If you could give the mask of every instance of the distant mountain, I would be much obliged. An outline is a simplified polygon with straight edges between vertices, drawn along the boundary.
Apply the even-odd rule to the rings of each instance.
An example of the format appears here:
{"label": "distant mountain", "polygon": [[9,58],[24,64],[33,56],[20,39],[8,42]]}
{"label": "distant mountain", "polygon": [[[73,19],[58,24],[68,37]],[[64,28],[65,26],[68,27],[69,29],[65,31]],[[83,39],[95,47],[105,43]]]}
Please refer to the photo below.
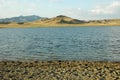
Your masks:
{"label": "distant mountain", "polygon": [[63,15],[58,15],[60,16],[57,16],[53,18],[45,18],[34,22],[37,22],[35,23],[48,24],[76,24],[85,23],[85,21],[71,18]]}
{"label": "distant mountain", "polygon": [[30,15],[32,16],[21,16],[9,18],[0,19],[0,22],[30,22],[35,21],[43,18],[35,15]]}

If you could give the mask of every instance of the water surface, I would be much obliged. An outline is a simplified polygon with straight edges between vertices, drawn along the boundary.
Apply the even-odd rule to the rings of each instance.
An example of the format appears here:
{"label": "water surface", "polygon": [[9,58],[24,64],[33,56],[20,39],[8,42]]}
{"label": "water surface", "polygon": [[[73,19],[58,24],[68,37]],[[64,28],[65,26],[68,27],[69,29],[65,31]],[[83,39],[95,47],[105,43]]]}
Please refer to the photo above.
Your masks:
{"label": "water surface", "polygon": [[71,28],[14,28],[10,29],[6,28],[0,29],[0,60],[85,60],[104,61],[120,61],[120,27],[75,27]]}

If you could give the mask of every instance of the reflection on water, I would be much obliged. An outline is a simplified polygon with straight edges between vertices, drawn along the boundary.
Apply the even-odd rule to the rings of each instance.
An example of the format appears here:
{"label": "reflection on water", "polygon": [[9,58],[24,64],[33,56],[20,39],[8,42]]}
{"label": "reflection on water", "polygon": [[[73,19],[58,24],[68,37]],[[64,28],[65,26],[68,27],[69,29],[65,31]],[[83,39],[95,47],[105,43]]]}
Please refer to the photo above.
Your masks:
{"label": "reflection on water", "polygon": [[120,61],[120,27],[77,27],[73,28],[37,28],[21,29],[15,28],[17,29],[0,29],[0,60],[24,60],[28,59],[33,60],[94,60],[105,61],[103,60],[112,61]]}

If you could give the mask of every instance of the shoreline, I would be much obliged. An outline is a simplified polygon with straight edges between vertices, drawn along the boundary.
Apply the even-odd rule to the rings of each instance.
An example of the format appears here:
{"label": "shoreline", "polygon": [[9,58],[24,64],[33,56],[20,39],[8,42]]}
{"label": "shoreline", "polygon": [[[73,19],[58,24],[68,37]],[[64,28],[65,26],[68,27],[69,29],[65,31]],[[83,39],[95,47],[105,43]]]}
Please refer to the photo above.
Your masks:
{"label": "shoreline", "polygon": [[5,61],[0,61],[0,79],[3,80],[36,80],[120,80],[120,62],[116,62],[100,61],[7,61],[3,60]]}
{"label": "shoreline", "polygon": [[114,25],[108,24],[62,24],[58,25],[60,24],[52,25],[45,25],[33,24],[29,25],[24,24],[20,25],[0,25],[0,28],[53,28],[51,27],[56,28],[63,27],[61,28],[68,27],[92,27],[90,26],[95,27],[109,27],[116,26],[120,26],[120,24],[112,24]]}

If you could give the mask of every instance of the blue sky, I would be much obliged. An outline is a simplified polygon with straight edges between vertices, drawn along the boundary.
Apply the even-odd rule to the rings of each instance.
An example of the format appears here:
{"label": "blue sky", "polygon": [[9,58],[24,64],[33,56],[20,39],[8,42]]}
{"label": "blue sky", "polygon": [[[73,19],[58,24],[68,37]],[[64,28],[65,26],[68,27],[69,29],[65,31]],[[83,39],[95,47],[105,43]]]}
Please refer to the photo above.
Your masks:
{"label": "blue sky", "polygon": [[22,16],[31,15],[38,15],[42,17],[53,17],[59,15],[64,15],[79,19],[89,20],[92,19],[103,19],[116,18],[120,18],[120,0],[0,0],[0,18],[5,18],[10,17],[24,15]]}

